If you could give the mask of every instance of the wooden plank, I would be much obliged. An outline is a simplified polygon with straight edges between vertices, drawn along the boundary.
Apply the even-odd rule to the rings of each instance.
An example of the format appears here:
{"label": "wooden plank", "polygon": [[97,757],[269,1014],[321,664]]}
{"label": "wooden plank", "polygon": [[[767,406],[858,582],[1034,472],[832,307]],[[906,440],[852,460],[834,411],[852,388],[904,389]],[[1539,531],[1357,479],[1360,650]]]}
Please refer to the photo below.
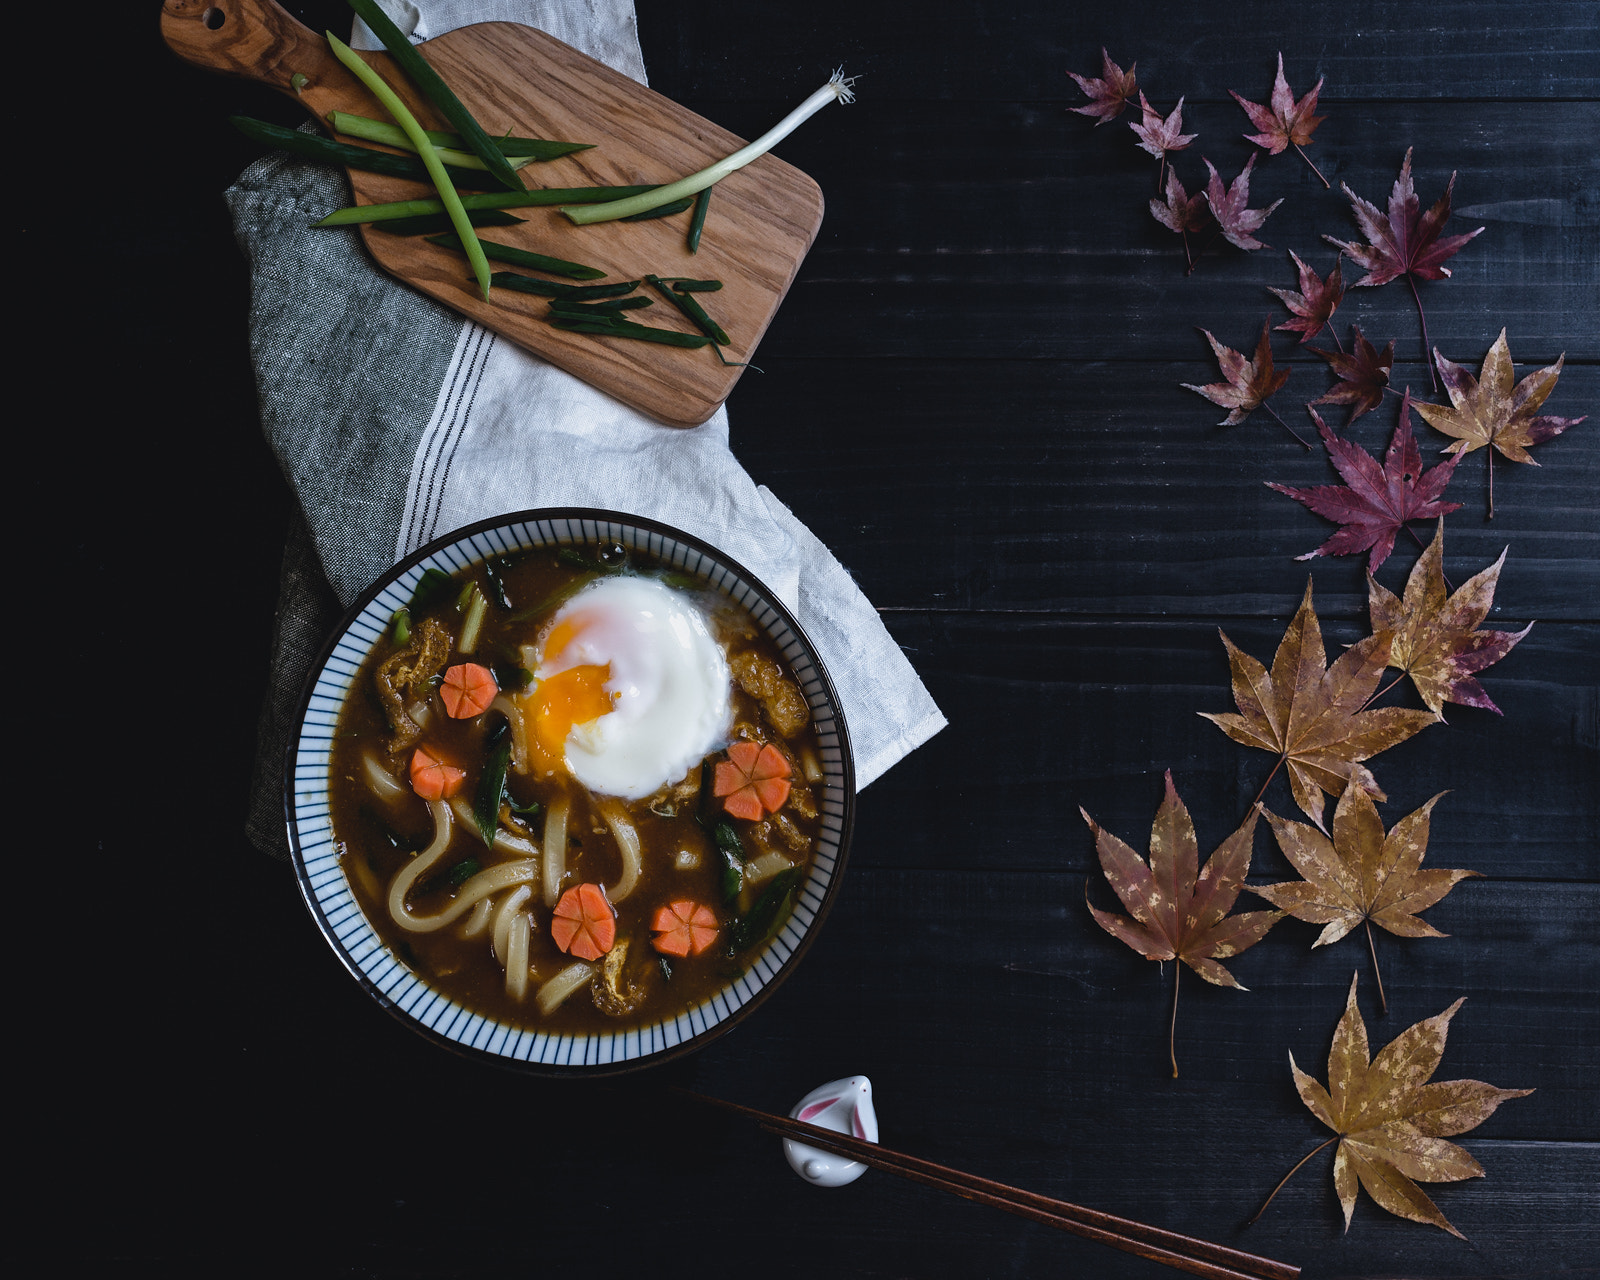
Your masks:
{"label": "wooden plank", "polygon": [[[1226,659],[1215,625],[1205,622],[1069,621],[1028,615],[888,614],[891,630],[950,720],[950,726],[864,793],[858,813],[854,856],[878,865],[947,869],[969,866],[1087,871],[1094,865],[1091,843],[1076,810],[1083,805],[1106,827],[1134,841],[1146,832],[1161,795],[1161,772],[1170,767],[1208,850],[1239,824],[1275,763],[1270,755],[1235,744],[1198,713],[1234,711]],[[1595,770],[1600,697],[1594,674],[1600,626],[1541,624],[1483,681],[1506,715],[1449,707],[1447,720],[1376,758],[1370,765],[1391,799],[1382,809],[1389,826],[1441,790],[1451,790],[1436,812],[1429,862],[1507,878],[1600,879],[1600,781]],[[1269,663],[1297,597],[1277,620],[1226,619],[1226,633],[1244,650]],[[1256,873],[1281,879],[1293,873],[1264,829],[1256,841]],[[1279,814],[1299,816],[1280,770],[1263,801]],[[1332,655],[1364,632],[1343,622],[1324,625],[1325,644]]]}
{"label": "wooden plank", "polygon": [[[865,96],[850,118],[852,135],[797,134],[784,153],[816,176],[830,196],[828,231],[811,255],[769,339],[766,353],[957,359],[1183,359],[1203,325],[1235,346],[1288,315],[1265,287],[1296,288],[1289,248],[1326,275],[1337,253],[1321,236],[1362,241],[1339,182],[1382,207],[1409,146],[1418,196],[1431,205],[1457,170],[1451,233],[1487,228],[1449,262],[1453,278],[1420,286],[1432,342],[1453,359],[1476,361],[1501,327],[1508,328],[1513,352],[1547,364],[1564,350],[1571,361],[1600,358],[1600,334],[1589,320],[1600,274],[1585,233],[1599,215],[1600,160],[1577,139],[1600,133],[1600,104],[1507,103],[1474,105],[1468,118],[1452,103],[1367,103],[1333,106],[1310,153],[1335,186],[1327,191],[1296,156],[1260,157],[1251,181],[1252,207],[1283,201],[1258,234],[1272,248],[1247,253],[1222,243],[1186,277],[1183,242],[1149,216],[1158,168],[1123,125],[1100,129],[1043,102],[882,103]],[[1244,115],[1231,102],[1185,111],[1186,126],[1203,136],[1174,162],[1191,195],[1206,185],[1205,156],[1231,181],[1256,150],[1239,135]],[[1422,359],[1421,331],[1410,289],[1399,283],[1351,291],[1336,318],[1343,341],[1352,321],[1380,345],[1393,336],[1401,359]],[[1347,263],[1347,283],[1363,274]]]}
{"label": "wooden plank", "polygon": [[[1120,365],[1016,361],[983,366],[934,360],[768,362],[766,376],[747,379],[731,407],[733,443],[742,461],[829,545],[835,547],[879,608],[1050,610],[1132,616],[1274,614],[1293,608],[1312,574],[1328,616],[1361,617],[1366,609],[1365,556],[1295,561],[1327,539],[1336,527],[1265,485],[1268,480],[1299,487],[1340,482],[1319,444],[1308,454],[1261,411],[1236,428],[1217,427],[1221,411],[1178,384],[1216,380],[1215,363]],[[1594,619],[1600,596],[1600,420],[1592,420],[1537,448],[1538,468],[1495,461],[1496,520],[1485,523],[1484,451],[1461,462],[1449,494],[1466,505],[1447,520],[1446,572],[1458,583],[1510,547],[1490,625],[1519,627],[1531,619]],[[1575,417],[1600,404],[1600,367],[1569,365],[1545,408]],[[1302,431],[1311,425],[1299,404],[1332,384],[1321,361],[1297,359],[1279,411]],[[1380,458],[1398,419],[1393,397],[1351,427],[1348,435]],[[1418,550],[1403,534],[1379,579],[1398,592]],[[1413,425],[1430,466],[1447,440],[1413,416]],[[1394,381],[1417,386],[1425,376],[1416,365],[1401,365]],[[1328,421],[1342,429],[1344,410],[1334,406]]]}
{"label": "wooden plank", "polygon": [[[767,154],[718,184],[718,234],[693,258],[685,245],[686,218],[575,228],[555,208],[525,209],[519,226],[496,229],[487,237],[510,246],[583,262],[616,279],[687,275],[721,279],[716,311],[734,339],[725,362],[712,352],[564,332],[549,326],[547,301],[501,289],[485,301],[461,253],[363,226],[365,246],[382,268],[435,299],[656,419],[681,427],[702,422],[723,402],[776,311],[820,225],[823,205],[816,183],[792,166]],[[593,147],[523,174],[532,185],[593,186],[668,182],[697,171],[743,146],[745,141],[536,29],[512,22],[465,26],[426,43],[430,62],[492,136],[506,133],[591,143]],[[226,20],[213,30],[206,15],[224,12],[205,0],[167,0],[162,30],[176,53],[208,69],[255,78],[295,97],[320,121],[336,110],[371,116],[378,112],[370,92],[335,60],[325,41],[267,0],[229,0]],[[352,170],[349,175],[358,204],[414,199],[430,193],[416,182]],[[383,54],[362,55],[385,75],[427,128],[448,126]],[[653,310],[651,325],[696,333],[693,324],[668,306]]]}
{"label": "wooden plank", "polygon": [[1283,51],[1290,84],[1301,94],[1325,74],[1327,97],[1404,99],[1593,98],[1600,41],[1591,7],[1579,0],[1544,5],[1488,6],[1455,0],[1430,6],[1424,20],[1414,20],[1380,0],[1300,8],[1286,27],[1281,9],[1265,0],[1231,4],[1224,19],[1208,5],[1087,9],[999,4],[972,5],[945,19],[915,21],[893,8],[874,9],[840,0],[795,9],[776,0],[758,0],[730,23],[722,13],[675,6],[640,5],[639,20],[653,83],[673,96],[770,96],[770,50],[827,48],[828,56],[868,75],[878,98],[986,100],[1042,95],[1071,106],[1084,101],[1065,71],[1099,75],[1101,45],[1126,67],[1136,60],[1139,83],[1167,107],[1179,96],[1226,101],[1229,88],[1264,102],[1270,89],[1277,52]]}

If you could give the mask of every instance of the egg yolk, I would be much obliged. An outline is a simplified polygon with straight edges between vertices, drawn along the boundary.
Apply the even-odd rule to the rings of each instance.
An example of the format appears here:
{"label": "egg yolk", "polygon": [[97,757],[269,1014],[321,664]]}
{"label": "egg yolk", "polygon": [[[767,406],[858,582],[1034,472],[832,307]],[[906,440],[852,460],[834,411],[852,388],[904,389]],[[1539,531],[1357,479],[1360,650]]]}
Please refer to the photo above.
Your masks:
{"label": "egg yolk", "polygon": [[[564,758],[566,740],[575,725],[584,724],[612,711],[615,696],[605,690],[604,685],[611,678],[608,664],[575,666],[541,681],[532,695],[534,740],[544,769],[551,770],[561,766]],[[550,645],[546,651],[557,651]]]}

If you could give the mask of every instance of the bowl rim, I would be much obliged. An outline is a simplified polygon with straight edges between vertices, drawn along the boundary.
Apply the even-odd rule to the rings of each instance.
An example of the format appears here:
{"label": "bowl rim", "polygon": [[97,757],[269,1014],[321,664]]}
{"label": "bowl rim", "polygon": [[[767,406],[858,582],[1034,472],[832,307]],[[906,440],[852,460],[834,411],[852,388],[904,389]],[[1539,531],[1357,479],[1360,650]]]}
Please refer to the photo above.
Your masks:
{"label": "bowl rim", "polygon": [[[799,621],[778,596],[742,564],[702,538],[659,520],[612,509],[579,507],[529,508],[476,520],[434,538],[392,564],[346,608],[312,661],[298,698],[284,762],[283,806],[291,858],[301,898],[328,947],[370,998],[416,1034],[463,1057],[496,1065],[521,1074],[557,1078],[596,1078],[650,1069],[700,1050],[741,1023],[785,981],[811,947],[839,893],[852,842],[856,796],[853,751],[844,710],[822,656]],[[468,1044],[443,1034],[389,998],[346,949],[322,907],[307,867],[296,816],[296,776],[302,736],[315,692],[331,656],[374,600],[414,566],[479,534],[509,526],[561,520],[620,526],[659,535],[686,546],[746,583],[802,644],[834,719],[841,773],[842,803],[831,873],[811,918],[787,956],[745,1001],[714,1023],[703,1025],[673,1045],[608,1062],[580,1063],[537,1062]],[[683,1015],[699,1010],[729,989],[730,983]]]}

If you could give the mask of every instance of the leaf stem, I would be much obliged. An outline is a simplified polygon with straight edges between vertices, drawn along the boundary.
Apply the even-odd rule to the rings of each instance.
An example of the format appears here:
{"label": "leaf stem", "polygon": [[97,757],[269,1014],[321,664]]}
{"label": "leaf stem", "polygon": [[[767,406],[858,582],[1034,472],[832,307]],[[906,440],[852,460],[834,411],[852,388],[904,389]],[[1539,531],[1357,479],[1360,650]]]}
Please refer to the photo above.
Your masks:
{"label": "leaf stem", "polygon": [[1429,366],[1431,390],[1434,394],[1438,394],[1439,386],[1432,355],[1433,350],[1429,338],[1425,314],[1415,282],[1415,277],[1407,271],[1406,278],[1411,289],[1421,322],[1425,361]]}
{"label": "leaf stem", "polygon": [[1364,923],[1376,981],[1380,998],[1380,1010],[1382,1014],[1387,1015],[1387,1005],[1371,927],[1371,922],[1369,918]]}
{"label": "leaf stem", "polygon": [[[1402,525],[1420,549],[1426,550],[1426,546],[1414,530],[1408,525]],[[1453,583],[1443,572],[1441,567],[1441,578],[1447,590],[1453,594],[1455,590]]]}
{"label": "leaf stem", "polygon": [[1364,710],[1379,698],[1400,683],[1410,673],[1404,671],[1387,685],[1377,691],[1358,709],[1358,713]]}
{"label": "leaf stem", "polygon": [[1271,405],[1263,402],[1261,407],[1267,410],[1272,417],[1280,423],[1307,451],[1311,451],[1311,445],[1283,419]]}
{"label": "leaf stem", "polygon": [[1283,1177],[1253,1216],[1246,1221],[1245,1226],[1251,1225],[1260,1218],[1277,1194],[1287,1182],[1300,1168],[1325,1147],[1338,1140],[1341,1135],[1336,1135],[1320,1144],[1304,1157]]}
{"label": "leaf stem", "polygon": [[1493,447],[1485,449],[1486,465],[1486,471],[1488,482],[1488,506],[1487,519],[1492,520],[1494,516],[1493,475]]}
{"label": "leaf stem", "polygon": [[1190,275],[1197,265],[1199,260],[1216,242],[1221,236],[1221,231],[1219,229],[1192,259],[1186,275]]}
{"label": "leaf stem", "polygon": [[1188,263],[1188,269],[1186,274],[1192,273],[1194,266],[1194,257],[1192,253],[1186,229],[1182,229],[1181,233]]}
{"label": "leaf stem", "polygon": [[1257,795],[1250,805],[1250,809],[1254,809],[1260,802],[1268,786],[1278,770],[1285,762],[1288,756],[1282,755],[1278,760],[1271,772],[1263,783]]}
{"label": "leaf stem", "polygon": [[1173,1002],[1169,1031],[1169,1053],[1172,1069],[1172,1076],[1175,1080],[1179,1075],[1175,1052],[1175,1030],[1182,965],[1181,961],[1174,959],[1175,970]]}
{"label": "leaf stem", "polygon": [[1297,152],[1305,162],[1322,182],[1325,188],[1331,189],[1331,184],[1304,152],[1298,144],[1292,144]]}

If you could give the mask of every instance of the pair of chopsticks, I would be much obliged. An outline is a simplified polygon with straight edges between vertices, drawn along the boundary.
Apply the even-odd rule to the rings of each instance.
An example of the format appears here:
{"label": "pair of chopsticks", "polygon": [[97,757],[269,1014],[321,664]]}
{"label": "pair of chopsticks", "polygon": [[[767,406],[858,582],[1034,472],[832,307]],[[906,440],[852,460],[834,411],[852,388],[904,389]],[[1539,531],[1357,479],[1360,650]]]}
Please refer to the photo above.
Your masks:
{"label": "pair of chopsticks", "polygon": [[766,1131],[962,1197],[1211,1280],[1296,1280],[1301,1271],[1298,1267],[1023,1190],[960,1171],[813,1125],[681,1088],[672,1089],[682,1096],[747,1117]]}

